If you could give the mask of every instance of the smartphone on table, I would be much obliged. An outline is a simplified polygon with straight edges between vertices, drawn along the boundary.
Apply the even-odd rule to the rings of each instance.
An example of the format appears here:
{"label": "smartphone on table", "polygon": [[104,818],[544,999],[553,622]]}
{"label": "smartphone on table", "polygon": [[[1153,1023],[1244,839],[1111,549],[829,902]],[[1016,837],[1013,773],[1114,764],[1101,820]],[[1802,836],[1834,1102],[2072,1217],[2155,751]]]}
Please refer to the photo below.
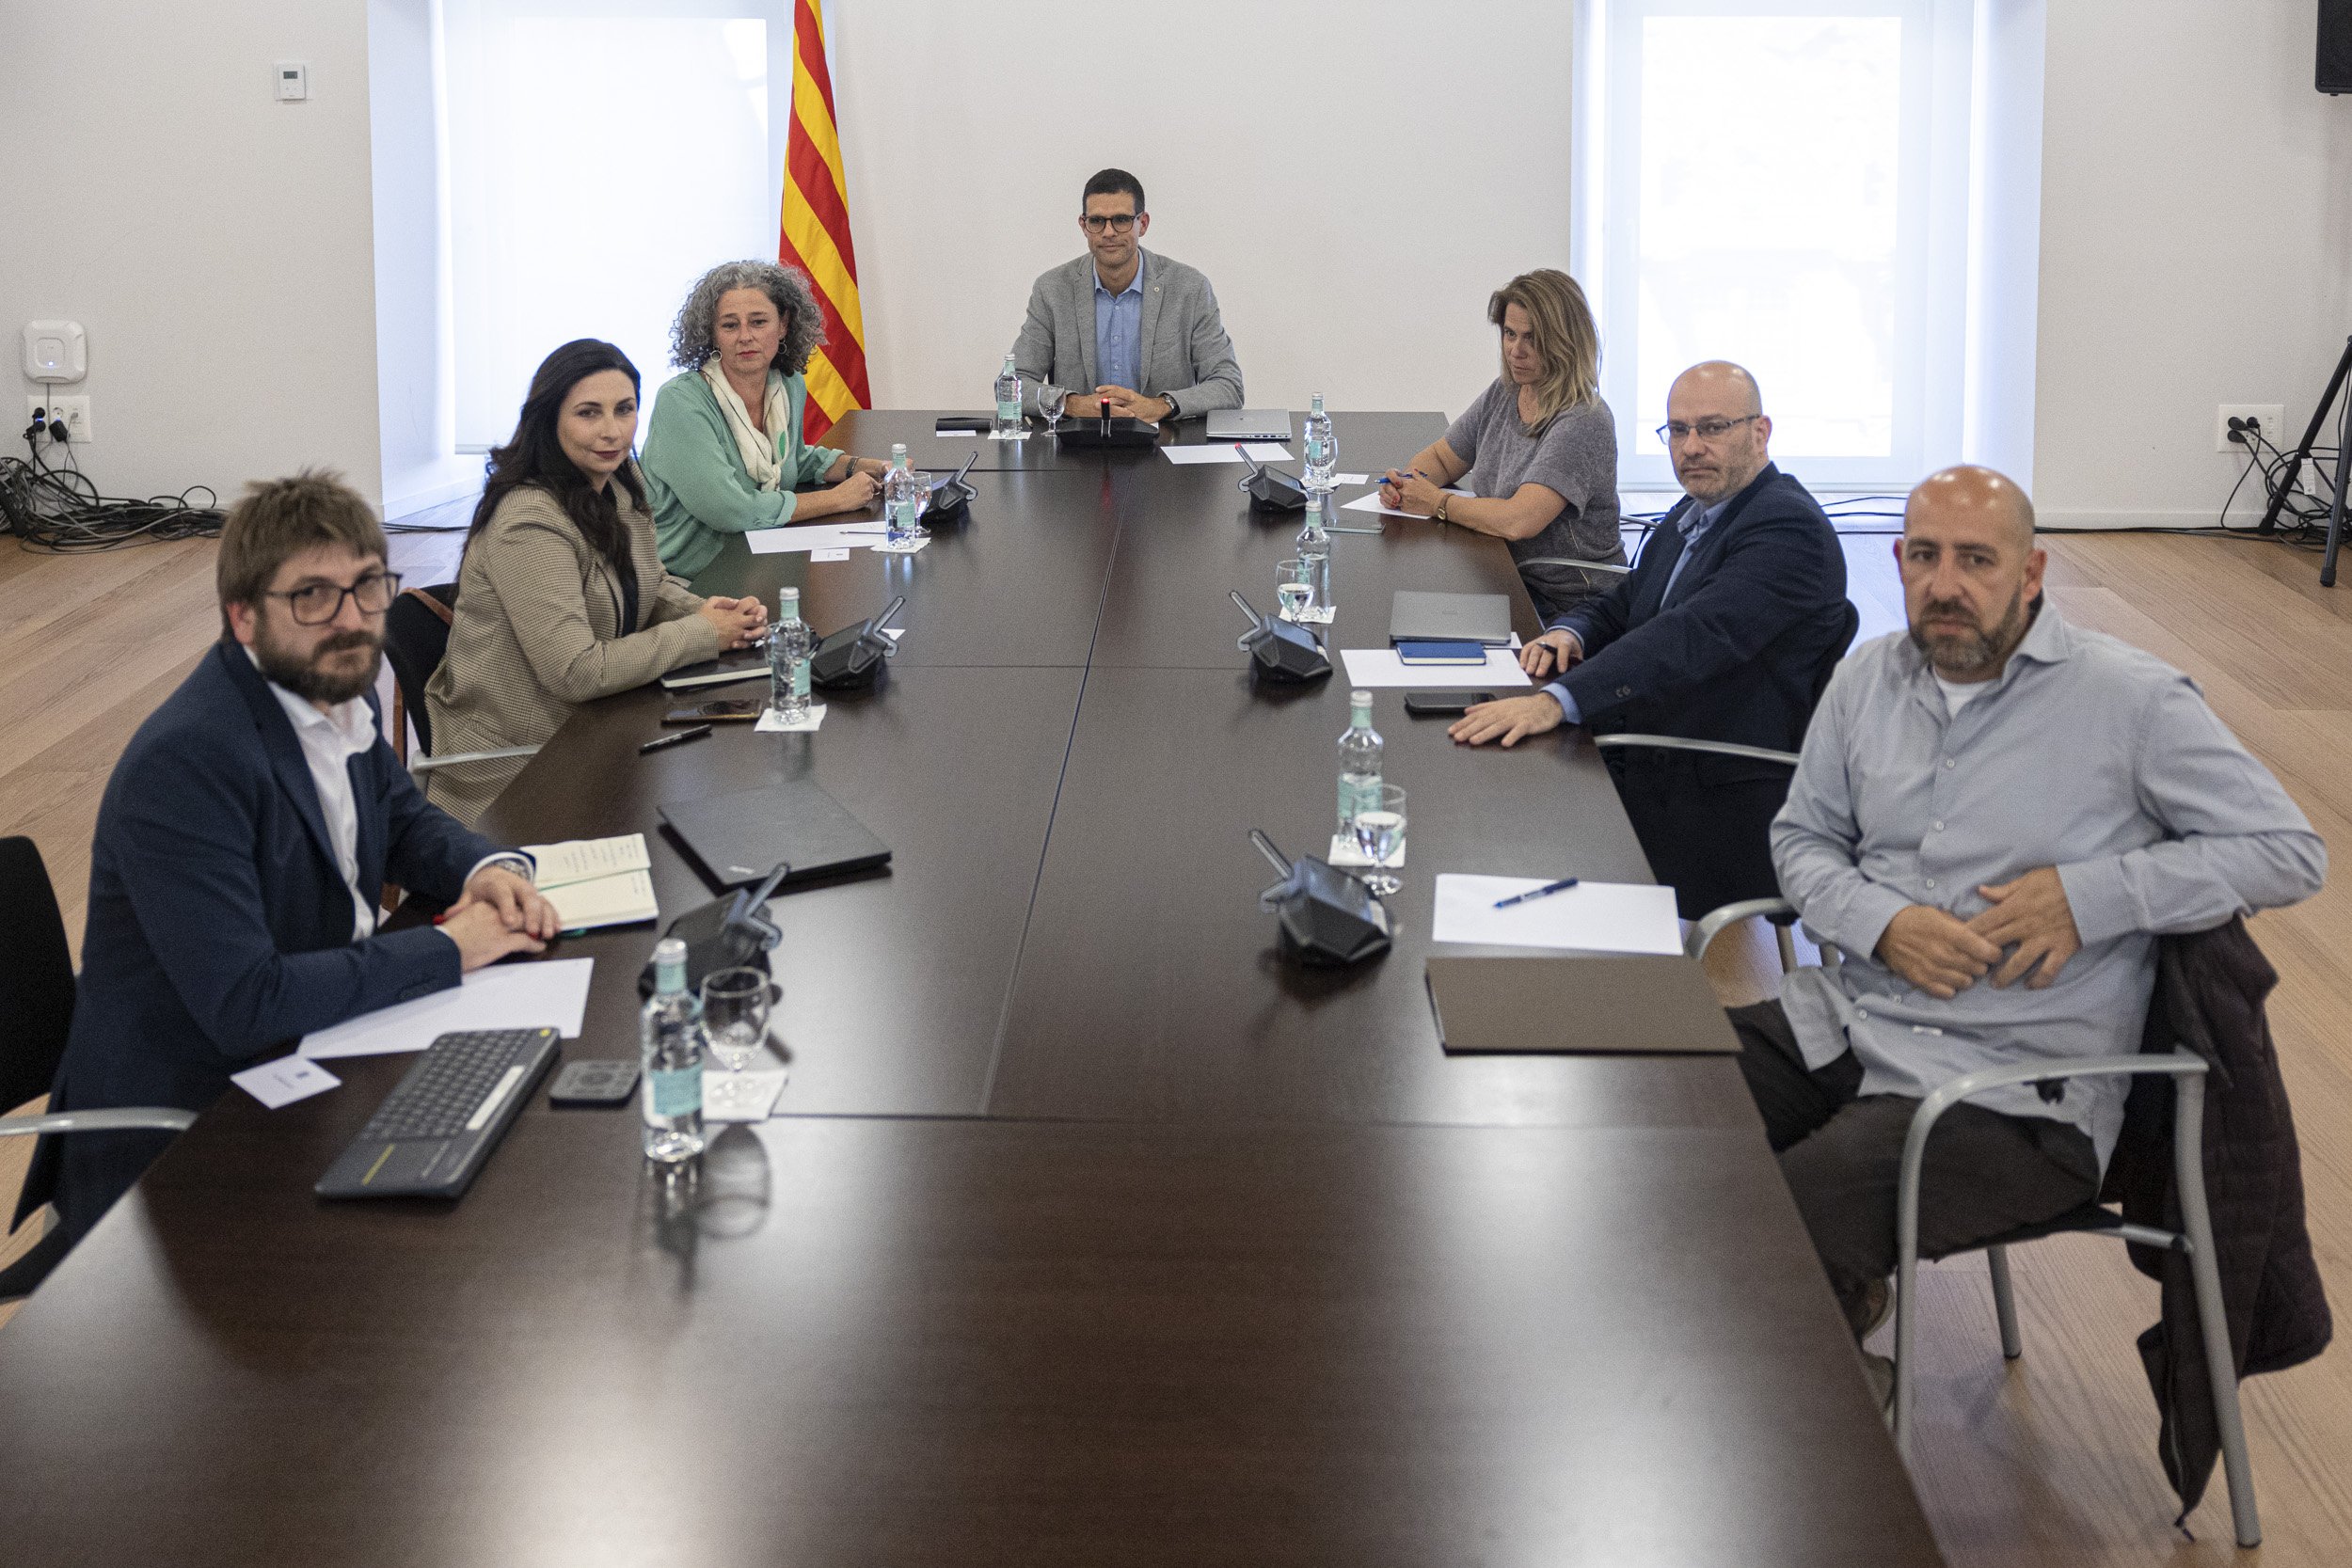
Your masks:
{"label": "smartphone on table", "polygon": [[666,713],[662,721],[663,725],[682,725],[715,722],[757,721],[766,705],[758,699],[723,699],[707,702],[691,707],[673,709]]}
{"label": "smartphone on table", "polygon": [[1496,700],[1495,693],[1488,691],[1448,690],[1407,690],[1404,697],[1404,706],[1408,715],[1419,717],[1457,717],[1467,713],[1471,706]]}

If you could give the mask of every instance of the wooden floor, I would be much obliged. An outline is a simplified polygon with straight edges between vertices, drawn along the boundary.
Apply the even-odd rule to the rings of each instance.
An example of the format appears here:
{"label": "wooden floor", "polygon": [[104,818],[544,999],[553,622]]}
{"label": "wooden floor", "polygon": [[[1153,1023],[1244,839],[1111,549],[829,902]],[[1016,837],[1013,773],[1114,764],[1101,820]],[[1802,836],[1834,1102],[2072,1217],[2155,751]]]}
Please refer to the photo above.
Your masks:
{"label": "wooden floor", "polygon": [[[2110,1243],[2065,1238],[2022,1249],[2013,1259],[2026,1356],[2003,1363],[1980,1259],[1930,1267],[1923,1291],[1917,1483],[1942,1544],[1956,1565],[2206,1564],[2257,1559],[2233,1549],[2219,1475],[2183,1536],[2154,1453],[2154,1412],[2131,1341],[2155,1317],[2155,1291]],[[183,676],[215,634],[211,544],[191,542],[79,559],[40,558],[0,545],[0,833],[31,833],[48,861],[78,954],[96,802],[112,765],[135,726]],[[2223,719],[2274,768],[2332,847],[2352,847],[2352,587],[2320,590],[2312,558],[2274,545],[2159,536],[2050,537],[2052,599],[2071,620],[2135,642],[2193,674]],[[2282,976],[2270,1013],[2300,1130],[2313,1237],[2334,1303],[2352,1309],[2352,895],[2342,878],[2305,906],[2262,917],[2253,929]],[[2268,1568],[2336,1568],[2352,1560],[2352,1354],[2338,1350],[2299,1370],[2249,1382],[2244,1397],[2267,1537],[2258,1558]],[[1900,600],[1886,539],[1849,538],[1848,557],[1865,637],[1901,625]],[[1767,942],[1756,936],[1719,946],[1714,978],[1727,1001],[1753,1000],[1775,971]],[[453,576],[455,535],[397,536],[394,564],[418,584]],[[0,1140],[0,1201],[13,1195],[24,1140]]]}

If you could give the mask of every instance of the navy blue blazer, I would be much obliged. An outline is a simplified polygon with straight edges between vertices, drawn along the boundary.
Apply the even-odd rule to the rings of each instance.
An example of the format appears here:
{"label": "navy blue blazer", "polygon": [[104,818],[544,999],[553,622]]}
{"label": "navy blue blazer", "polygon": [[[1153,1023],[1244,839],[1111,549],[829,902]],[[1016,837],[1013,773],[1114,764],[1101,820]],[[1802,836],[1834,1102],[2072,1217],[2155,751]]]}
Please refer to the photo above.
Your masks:
{"label": "navy blue blazer", "polygon": [[[135,733],[107,784],[97,820],[82,968],[69,1040],[52,1096],[56,1110],[160,1104],[203,1111],[228,1087],[230,1073],[290,1049],[302,1035],[378,1007],[459,984],[462,964],[454,942],[428,926],[352,942],[353,908],[294,727],[243,648],[224,640]],[[361,895],[377,901],[387,879],[435,901],[454,900],[469,869],[499,847],[427,802],[382,736],[350,763],[358,817],[358,860]],[[63,1159],[27,1182],[30,1204],[55,1181],[58,1208],[77,1235],[125,1190],[167,1140],[143,1133],[44,1139],[40,1164]]]}
{"label": "navy blue blazer", "polygon": [[[1635,732],[1722,740],[1788,752],[1799,751],[1814,705],[1816,682],[1849,640],[1844,557],[1836,534],[1820,507],[1798,481],[1768,464],[1698,541],[1670,607],[1662,607],[1666,584],[1687,544],[1678,524],[1694,502],[1687,496],[1653,531],[1634,568],[1606,594],[1581,605],[1553,624],[1577,632],[1586,655],[1562,680],[1595,734]],[[1708,759],[1709,777],[1787,776],[1765,766]]]}

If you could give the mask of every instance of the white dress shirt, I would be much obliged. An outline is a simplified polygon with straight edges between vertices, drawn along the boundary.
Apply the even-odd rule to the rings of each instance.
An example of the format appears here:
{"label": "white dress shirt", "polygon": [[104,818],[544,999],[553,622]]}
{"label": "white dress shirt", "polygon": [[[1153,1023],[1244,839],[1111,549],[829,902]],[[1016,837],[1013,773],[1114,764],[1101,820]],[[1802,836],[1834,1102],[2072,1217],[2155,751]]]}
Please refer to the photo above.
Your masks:
{"label": "white dress shirt", "polygon": [[[355,697],[323,711],[310,701],[271,681],[268,688],[291,721],[305,757],[340,872],[354,902],[353,942],[374,936],[379,913],[359,889],[357,852],[358,831],[358,806],[349,768],[350,760],[371,750],[379,738],[374,715],[364,697]],[[502,853],[486,857],[468,872],[468,881],[484,867],[493,863],[507,864],[529,880],[531,862],[517,854]],[[259,671],[259,657],[248,645],[245,651]]]}

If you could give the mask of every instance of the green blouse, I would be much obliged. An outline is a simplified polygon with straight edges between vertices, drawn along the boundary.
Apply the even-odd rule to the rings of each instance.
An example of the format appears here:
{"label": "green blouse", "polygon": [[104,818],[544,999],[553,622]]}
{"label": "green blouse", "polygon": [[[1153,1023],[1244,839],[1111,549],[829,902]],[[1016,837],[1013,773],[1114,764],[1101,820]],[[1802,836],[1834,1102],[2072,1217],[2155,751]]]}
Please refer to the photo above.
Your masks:
{"label": "green blouse", "polygon": [[787,482],[777,491],[761,491],[750,478],[717,397],[698,371],[675,375],[657,394],[639,462],[648,486],[661,561],[670,571],[690,578],[707,567],[720,552],[726,535],[788,524],[797,507],[794,487],[818,483],[844,454],[839,450],[804,444],[801,436],[806,395],[804,376],[795,373],[785,378],[791,417],[774,434]]}

